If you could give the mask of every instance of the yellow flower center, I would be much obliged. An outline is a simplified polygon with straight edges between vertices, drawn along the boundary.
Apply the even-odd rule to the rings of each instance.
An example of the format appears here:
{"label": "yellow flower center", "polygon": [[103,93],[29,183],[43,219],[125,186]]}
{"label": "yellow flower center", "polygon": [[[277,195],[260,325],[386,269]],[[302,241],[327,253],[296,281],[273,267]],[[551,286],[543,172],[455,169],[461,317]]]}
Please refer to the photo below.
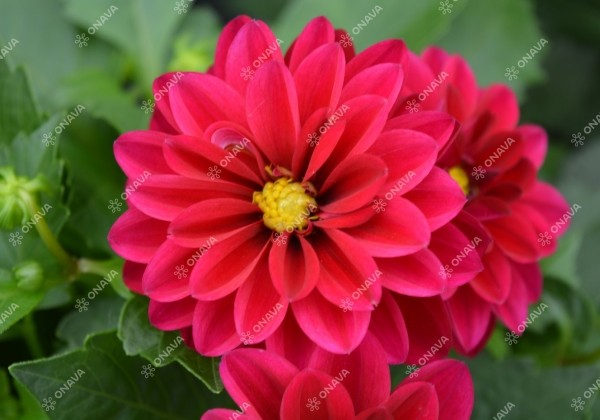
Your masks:
{"label": "yellow flower center", "polygon": [[308,226],[308,221],[312,214],[317,208],[316,200],[310,195],[306,193],[305,189],[301,183],[293,182],[291,178],[283,177],[273,182],[267,182],[262,191],[263,192],[255,191],[253,194],[253,203],[257,204],[263,212],[263,220],[265,225],[271,229],[279,233],[286,231],[291,232],[296,229],[303,230]]}
{"label": "yellow flower center", "polygon": [[451,177],[456,181],[461,188],[464,194],[468,196],[469,190],[469,178],[467,173],[459,166],[455,166],[450,168],[448,172]]}

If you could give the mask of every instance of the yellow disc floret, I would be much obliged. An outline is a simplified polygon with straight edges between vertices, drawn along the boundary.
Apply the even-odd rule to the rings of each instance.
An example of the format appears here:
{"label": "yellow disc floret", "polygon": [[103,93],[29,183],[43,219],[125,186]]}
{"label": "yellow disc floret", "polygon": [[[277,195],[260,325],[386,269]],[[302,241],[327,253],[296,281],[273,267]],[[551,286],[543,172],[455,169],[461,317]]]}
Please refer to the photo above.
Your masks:
{"label": "yellow disc floret", "polygon": [[261,192],[254,192],[253,197],[253,203],[257,204],[263,212],[263,220],[265,225],[271,229],[280,233],[284,231],[291,232],[296,229],[301,230],[305,229],[308,225],[308,220],[311,215],[317,208],[316,200],[306,192],[301,183],[295,182],[290,178],[285,177],[277,179],[275,182],[267,182]]}
{"label": "yellow disc floret", "polygon": [[469,178],[467,173],[459,166],[455,166],[450,168],[448,172],[451,177],[456,181],[461,188],[465,195],[468,195],[469,191]]}

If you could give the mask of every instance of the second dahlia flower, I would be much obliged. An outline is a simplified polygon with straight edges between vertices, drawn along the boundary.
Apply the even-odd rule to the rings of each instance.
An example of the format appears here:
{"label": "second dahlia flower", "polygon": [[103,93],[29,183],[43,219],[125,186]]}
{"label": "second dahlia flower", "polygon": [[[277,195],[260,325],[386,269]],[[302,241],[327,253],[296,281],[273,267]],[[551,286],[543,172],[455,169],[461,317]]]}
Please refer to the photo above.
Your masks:
{"label": "second dahlia flower", "polygon": [[[414,296],[438,296],[445,288],[444,281],[417,283],[385,261],[412,254],[428,246],[432,232],[453,218],[461,209],[466,199],[448,173],[434,167],[440,149],[451,139],[455,121],[441,111],[390,120],[389,113],[403,86],[402,64],[407,53],[402,41],[383,41],[356,55],[351,46],[336,42],[346,33],[335,30],[324,17],[311,21],[283,57],[278,40],[265,24],[242,16],[227,24],[219,40],[214,65],[207,74],[191,73],[166,74],[155,82],[156,110],[148,130],[123,134],[115,143],[115,155],[133,191],[128,196],[128,211],[114,224],[109,237],[112,248],[126,260],[124,279],[131,289],[150,297],[149,319],[157,328],[181,331],[203,355],[220,355],[242,344],[260,343],[280,328],[287,313],[313,342],[333,353],[348,353],[358,346],[368,331],[373,309],[380,303],[385,287]],[[400,329],[401,313],[388,326]],[[135,185],[137,179],[147,171],[151,175]]]}

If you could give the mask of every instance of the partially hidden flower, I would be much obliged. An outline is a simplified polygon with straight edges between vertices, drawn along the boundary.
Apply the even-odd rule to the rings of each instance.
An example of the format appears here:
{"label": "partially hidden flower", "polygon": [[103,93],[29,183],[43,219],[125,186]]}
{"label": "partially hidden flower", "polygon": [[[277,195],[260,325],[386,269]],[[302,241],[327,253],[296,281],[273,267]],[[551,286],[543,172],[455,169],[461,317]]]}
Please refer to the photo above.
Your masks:
{"label": "partially hidden flower", "polygon": [[315,350],[306,366],[298,367],[277,354],[259,349],[237,349],[223,356],[220,371],[225,388],[238,406],[238,410],[222,409],[209,410],[202,416],[202,420],[215,420],[233,418],[258,419],[382,419],[456,420],[469,419],[473,407],[474,395],[473,383],[468,369],[464,363],[451,359],[433,362],[419,369],[416,375],[406,378],[390,394],[391,380],[385,353],[376,339],[368,334],[364,341],[349,355],[332,354],[320,349]]}
{"label": "partially hidden flower", "polygon": [[[547,136],[543,128],[535,125],[519,125],[519,108],[517,100],[511,89],[501,84],[480,88],[470,67],[462,57],[450,55],[438,48],[428,48],[421,57],[410,52],[405,68],[406,77],[402,92],[394,108],[394,115],[406,114],[404,107],[407,101],[418,99],[424,111],[446,111],[461,124],[456,136],[440,154],[437,166],[449,172],[462,188],[468,201],[464,209],[448,226],[461,219],[470,219],[471,238],[480,237],[483,241],[476,248],[484,269],[470,281],[447,288],[443,295],[453,327],[455,342],[458,349],[467,354],[475,354],[485,345],[498,318],[512,331],[517,331],[521,323],[527,318],[529,305],[538,300],[542,290],[542,276],[538,260],[555,252],[558,238],[568,230],[568,203],[554,187],[538,179],[538,172],[544,160],[547,148]],[[461,256],[470,251],[465,247],[465,251],[446,258],[447,267],[459,272],[465,266]],[[543,235],[553,230],[551,241]]]}
{"label": "partially hidden flower", "polygon": [[[408,353],[407,328],[398,302],[405,297],[438,299],[446,289],[448,279],[420,276],[435,256],[430,250],[410,258],[429,246],[445,248],[444,239],[432,244],[432,231],[438,231],[459,213],[467,198],[447,171],[434,166],[440,150],[446,147],[455,130],[455,121],[444,112],[430,111],[390,118],[390,111],[403,87],[406,48],[400,40],[383,41],[356,55],[351,44],[338,42],[347,32],[335,30],[325,17],[312,20],[283,56],[278,40],[265,23],[242,16],[231,21],[224,29],[217,46],[214,64],[207,73],[166,74],[155,80],[156,108],[148,130],[125,133],[115,142],[116,159],[127,176],[128,210],[113,226],[108,239],[113,249],[126,260],[123,279],[132,290],[150,297],[149,319],[158,329],[179,330],[201,355],[220,355],[242,345],[257,345],[277,333],[286,338],[285,325],[295,325],[318,346],[333,353],[349,353],[357,347],[369,330],[382,339],[391,361],[402,362]],[[422,348],[429,348],[430,332],[411,328]]]}

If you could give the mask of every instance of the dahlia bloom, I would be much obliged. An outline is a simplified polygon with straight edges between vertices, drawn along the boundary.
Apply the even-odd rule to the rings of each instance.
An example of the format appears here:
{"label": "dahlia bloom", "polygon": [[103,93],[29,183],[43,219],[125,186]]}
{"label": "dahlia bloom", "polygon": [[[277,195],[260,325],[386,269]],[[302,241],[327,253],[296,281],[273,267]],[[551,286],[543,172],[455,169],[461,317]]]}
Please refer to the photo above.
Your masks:
{"label": "dahlia bloom", "polygon": [[[201,355],[218,356],[243,344],[257,344],[274,335],[289,336],[282,328],[294,324],[317,345],[333,353],[348,353],[357,347],[370,329],[383,340],[391,360],[403,361],[409,348],[402,314],[389,291],[413,297],[439,296],[446,288],[446,279],[422,279],[419,275],[431,254],[410,258],[431,243],[431,234],[457,215],[466,201],[463,192],[447,172],[434,166],[439,152],[449,141],[456,127],[452,117],[435,111],[390,119],[390,110],[403,87],[403,63],[408,55],[402,41],[383,41],[356,55],[350,44],[337,42],[347,33],[335,30],[324,17],[311,21],[283,57],[279,41],[264,23],[242,16],[228,23],[219,39],[213,67],[206,73],[165,74],[154,85],[156,108],[148,130],[125,133],[115,143],[115,157],[128,178],[128,209],[113,226],[108,238],[113,249],[126,260],[123,279],[132,290],[150,297],[149,320],[160,330],[180,330]],[[396,267],[394,260],[407,257],[407,267]],[[152,174],[135,185],[141,174]],[[431,245],[444,248],[444,240]]]}
{"label": "dahlia bloom", "polygon": [[376,339],[369,335],[350,355],[335,355],[321,349],[315,349],[306,366],[297,366],[277,354],[258,349],[237,349],[223,356],[220,372],[226,389],[238,406],[239,410],[219,409],[210,410],[202,416],[202,420],[214,420],[234,418],[257,419],[388,419],[417,419],[421,420],[440,419],[454,420],[469,419],[473,407],[474,391],[468,368],[461,362],[454,360],[435,361],[418,370],[402,381],[390,395],[391,381],[385,353]]}
{"label": "dahlia bloom", "polygon": [[[461,124],[456,137],[440,155],[436,165],[449,172],[462,187],[468,201],[458,218],[469,217],[474,221],[470,227],[482,229],[491,242],[479,247],[484,268],[473,280],[461,286],[447,289],[444,294],[454,332],[455,344],[463,353],[472,354],[484,347],[497,318],[511,330],[521,332],[520,325],[528,316],[528,305],[540,298],[542,287],[542,275],[537,261],[555,252],[556,240],[566,231],[568,223],[558,225],[561,229],[552,229],[554,236],[549,242],[544,236],[568,211],[569,205],[554,187],[537,179],[538,172],[544,160],[547,147],[547,136],[543,128],[533,125],[518,125],[519,109],[515,94],[506,86],[500,84],[480,89],[467,63],[460,56],[451,56],[437,48],[430,48],[420,57],[410,53],[405,67],[406,77],[403,90],[392,112],[396,115],[406,114],[409,102],[418,101],[420,111],[442,110],[450,114]],[[457,266],[449,257],[444,260],[455,271]]]}

